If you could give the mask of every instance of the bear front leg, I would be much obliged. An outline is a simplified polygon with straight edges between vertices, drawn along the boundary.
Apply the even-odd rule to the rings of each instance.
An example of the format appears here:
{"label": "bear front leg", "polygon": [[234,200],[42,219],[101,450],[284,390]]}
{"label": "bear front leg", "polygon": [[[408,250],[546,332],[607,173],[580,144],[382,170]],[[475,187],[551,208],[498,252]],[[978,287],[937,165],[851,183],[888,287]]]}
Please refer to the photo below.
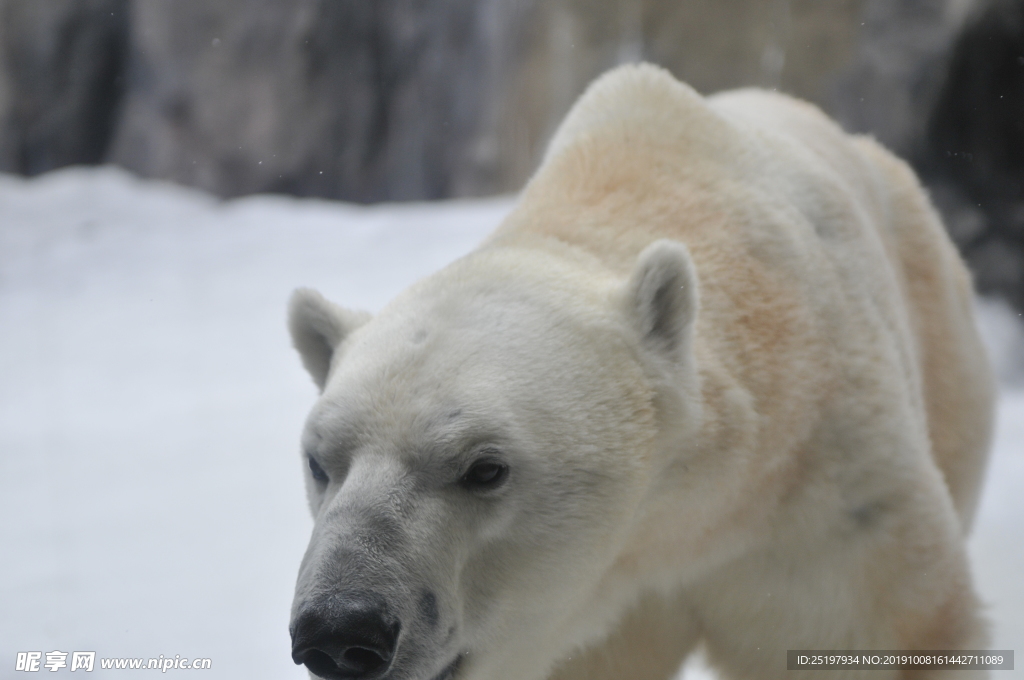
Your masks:
{"label": "bear front leg", "polygon": [[688,605],[680,599],[673,601],[649,594],[621,620],[604,641],[574,653],[556,667],[549,680],[669,680],[677,674],[684,660],[700,640],[700,631]]}

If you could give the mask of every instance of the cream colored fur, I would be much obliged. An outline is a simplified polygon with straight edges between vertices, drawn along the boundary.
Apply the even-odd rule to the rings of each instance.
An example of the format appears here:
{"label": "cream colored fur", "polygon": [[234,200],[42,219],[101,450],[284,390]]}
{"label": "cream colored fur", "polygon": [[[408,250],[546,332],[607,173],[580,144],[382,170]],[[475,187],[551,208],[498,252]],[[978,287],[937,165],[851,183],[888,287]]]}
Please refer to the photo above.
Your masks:
{"label": "cream colored fur", "polygon": [[[349,507],[372,506],[422,465],[410,450],[438,439],[426,424],[441,405],[505,427],[510,482],[471,523],[457,494],[409,491],[408,507],[427,507],[400,520],[423,544],[403,575],[440,585],[441,615],[460,636],[435,659],[410,660],[387,677],[429,680],[450,652],[465,655],[457,680],[667,680],[699,641],[726,678],[786,678],[786,649],[935,649],[983,647],[986,640],[963,546],[978,497],[991,426],[993,386],[972,317],[970,279],[911,170],[869,139],[847,136],[815,108],[774,93],[744,89],[704,98],[655,67],[620,67],[595,82],[567,117],[507,222],[475,253],[410,289],[372,321],[345,337],[332,335],[333,357],[306,356],[309,366],[331,363],[324,394],[310,418],[306,440],[324,441],[359,424],[366,446],[345,453],[346,481],[309,489],[317,524],[303,574],[330,572],[325,543],[345,539],[335,524]],[[300,292],[292,314],[297,343],[318,347],[316,327],[347,328],[354,317]],[[803,672],[801,678],[931,678],[927,672]],[[319,587],[300,575],[296,605]]]}

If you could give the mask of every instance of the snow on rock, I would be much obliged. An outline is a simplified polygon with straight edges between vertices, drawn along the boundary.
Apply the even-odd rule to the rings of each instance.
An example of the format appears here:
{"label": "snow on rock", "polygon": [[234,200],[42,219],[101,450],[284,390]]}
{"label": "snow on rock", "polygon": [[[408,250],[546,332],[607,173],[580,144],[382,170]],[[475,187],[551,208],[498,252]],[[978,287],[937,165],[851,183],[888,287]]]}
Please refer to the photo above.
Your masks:
{"label": "snow on rock", "polygon": [[[96,651],[98,657],[209,657],[218,678],[305,678],[305,672],[291,664],[287,628],[292,586],[311,525],[305,505],[297,438],[316,391],[290,346],[283,319],[287,297],[296,286],[313,286],[341,304],[375,311],[404,287],[471,249],[496,226],[513,204],[509,198],[369,207],[269,196],[221,202],[195,190],[137,179],[120,170],[71,168],[28,180],[0,175],[0,514],[0,664],[9,669],[17,651]],[[1024,635],[1024,494],[1024,388],[1005,385],[994,456],[971,547],[979,587],[991,610],[997,647],[1020,648]],[[1001,364],[1013,368],[1020,353],[1020,329],[1007,307],[983,302],[981,316]],[[691,680],[714,676],[698,662],[685,670]],[[146,672],[118,671],[118,678],[142,677]]]}

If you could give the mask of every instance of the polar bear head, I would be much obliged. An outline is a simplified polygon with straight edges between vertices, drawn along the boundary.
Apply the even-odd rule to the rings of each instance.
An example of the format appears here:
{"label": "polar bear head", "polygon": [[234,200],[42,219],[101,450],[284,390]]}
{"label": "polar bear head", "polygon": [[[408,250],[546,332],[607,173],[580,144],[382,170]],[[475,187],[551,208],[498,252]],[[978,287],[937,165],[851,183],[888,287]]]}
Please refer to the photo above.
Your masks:
{"label": "polar bear head", "polygon": [[482,249],[410,288],[374,318],[342,309],[309,290],[296,291],[289,312],[294,344],[322,392],[307,421],[302,440],[308,495],[316,526],[299,572],[291,623],[294,660],[321,678],[408,680],[540,678],[575,645],[600,632],[619,611],[606,575],[623,553],[658,470],[661,450],[698,417],[692,344],[698,297],[696,275],[684,245],[662,240],[641,252],[629,277],[615,277],[580,255],[508,247]]}

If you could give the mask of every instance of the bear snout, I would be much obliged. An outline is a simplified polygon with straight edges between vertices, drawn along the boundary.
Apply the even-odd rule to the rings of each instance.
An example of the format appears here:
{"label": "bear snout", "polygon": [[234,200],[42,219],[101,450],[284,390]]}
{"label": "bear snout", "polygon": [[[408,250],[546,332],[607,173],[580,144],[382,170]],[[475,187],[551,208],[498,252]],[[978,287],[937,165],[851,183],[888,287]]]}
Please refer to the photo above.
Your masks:
{"label": "bear snout", "polygon": [[297,614],[291,629],[293,661],[297,664],[304,664],[312,673],[327,680],[369,680],[382,677],[393,661],[401,626],[400,621],[391,615],[382,597],[373,592],[358,592],[332,595],[304,606]]}

